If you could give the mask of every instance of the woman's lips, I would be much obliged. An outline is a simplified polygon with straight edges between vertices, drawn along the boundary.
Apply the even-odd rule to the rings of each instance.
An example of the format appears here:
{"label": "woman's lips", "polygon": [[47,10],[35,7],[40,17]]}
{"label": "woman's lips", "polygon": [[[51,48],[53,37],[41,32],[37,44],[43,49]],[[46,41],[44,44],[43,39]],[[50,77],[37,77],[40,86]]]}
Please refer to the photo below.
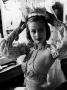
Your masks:
{"label": "woman's lips", "polygon": [[39,38],[35,40],[40,41],[43,39]]}

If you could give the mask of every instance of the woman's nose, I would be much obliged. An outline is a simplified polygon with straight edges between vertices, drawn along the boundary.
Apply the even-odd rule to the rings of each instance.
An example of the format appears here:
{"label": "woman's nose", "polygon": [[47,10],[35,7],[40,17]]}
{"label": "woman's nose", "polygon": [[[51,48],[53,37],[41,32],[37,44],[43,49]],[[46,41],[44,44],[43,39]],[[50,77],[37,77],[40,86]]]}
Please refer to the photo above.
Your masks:
{"label": "woman's nose", "polygon": [[38,38],[39,37],[39,33],[37,31],[36,33],[36,37]]}

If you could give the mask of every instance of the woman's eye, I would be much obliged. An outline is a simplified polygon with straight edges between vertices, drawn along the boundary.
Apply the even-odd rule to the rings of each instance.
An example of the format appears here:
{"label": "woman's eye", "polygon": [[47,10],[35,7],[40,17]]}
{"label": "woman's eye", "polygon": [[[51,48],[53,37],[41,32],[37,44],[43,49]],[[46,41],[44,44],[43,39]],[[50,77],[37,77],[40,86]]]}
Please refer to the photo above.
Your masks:
{"label": "woman's eye", "polygon": [[32,33],[36,33],[36,31],[34,30],[31,31]]}

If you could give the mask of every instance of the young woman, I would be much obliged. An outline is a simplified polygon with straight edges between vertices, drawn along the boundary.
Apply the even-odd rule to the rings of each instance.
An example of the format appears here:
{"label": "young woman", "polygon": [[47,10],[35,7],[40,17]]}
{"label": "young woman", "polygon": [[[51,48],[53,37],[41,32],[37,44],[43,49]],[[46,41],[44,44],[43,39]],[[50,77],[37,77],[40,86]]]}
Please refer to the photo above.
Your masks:
{"label": "young woman", "polygon": [[[19,28],[15,30],[9,35],[7,39],[2,40],[0,44],[1,54],[2,56],[6,56],[5,57],[14,59],[14,60],[20,56],[25,54],[26,55],[24,59],[23,61],[22,59],[22,69],[24,73],[25,78],[26,90],[52,90],[52,88],[50,86],[51,82],[50,84],[47,80],[47,75],[50,68],[58,56],[60,59],[60,52],[62,52],[61,48],[64,48],[63,47],[63,44],[62,47],[57,49],[53,46],[47,44],[47,40],[49,39],[50,35],[50,28],[48,24],[49,23],[53,25],[55,24],[53,23],[57,24],[58,21],[56,20],[54,16],[45,10],[45,8],[38,7],[36,8],[33,9],[35,10],[29,11],[31,9],[27,8],[28,10],[28,15],[26,19],[26,22],[22,25],[22,29]],[[13,46],[12,44],[17,35],[21,32],[24,28],[26,28],[27,38],[29,42],[26,46],[26,44],[19,45],[17,46]]]}

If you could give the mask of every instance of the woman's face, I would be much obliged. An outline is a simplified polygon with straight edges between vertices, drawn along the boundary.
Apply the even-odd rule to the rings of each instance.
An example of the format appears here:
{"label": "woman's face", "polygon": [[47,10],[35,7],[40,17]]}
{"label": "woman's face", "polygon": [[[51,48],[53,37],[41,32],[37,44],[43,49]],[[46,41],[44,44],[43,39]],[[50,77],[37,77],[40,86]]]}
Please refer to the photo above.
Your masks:
{"label": "woman's face", "polygon": [[33,42],[38,44],[39,43],[43,43],[46,39],[46,28],[44,22],[45,21],[39,21],[35,22],[36,21],[32,22],[28,22],[28,26],[32,40],[35,41]]}

